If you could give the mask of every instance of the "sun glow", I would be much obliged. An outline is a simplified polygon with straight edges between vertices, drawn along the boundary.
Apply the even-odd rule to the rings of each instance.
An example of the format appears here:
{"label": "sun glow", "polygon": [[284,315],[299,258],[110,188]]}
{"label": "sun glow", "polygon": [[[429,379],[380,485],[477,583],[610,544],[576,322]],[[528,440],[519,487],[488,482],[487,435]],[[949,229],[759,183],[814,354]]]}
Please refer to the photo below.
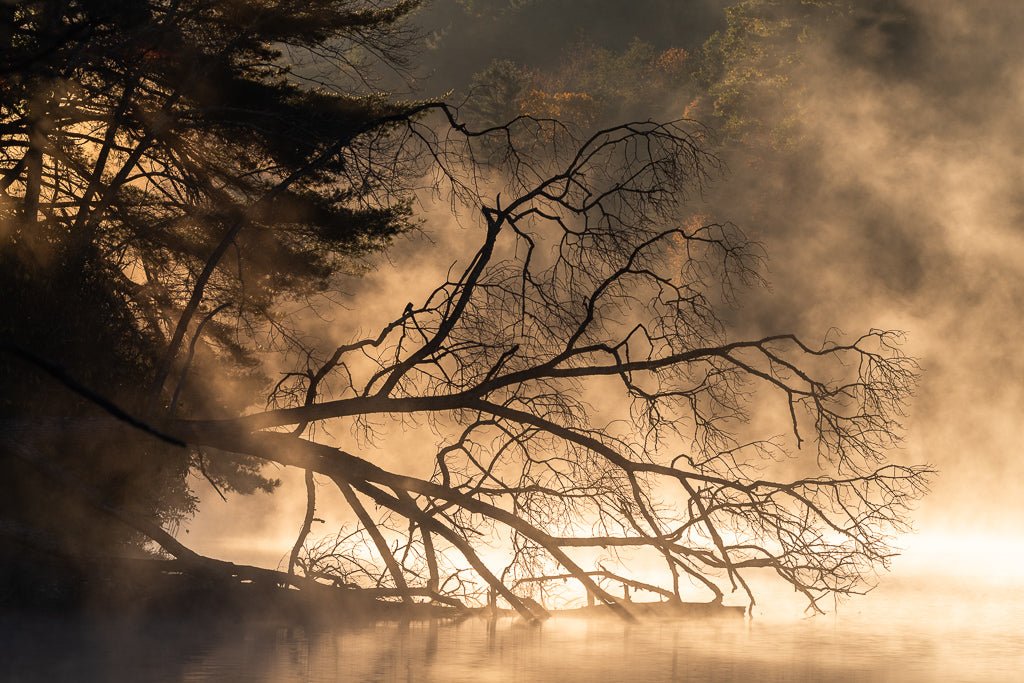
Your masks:
{"label": "sun glow", "polygon": [[967,531],[955,532],[930,532],[904,536],[897,540],[895,546],[904,549],[900,557],[894,560],[895,574],[900,575],[917,575],[943,577],[959,577],[983,584],[1006,583],[1018,583],[1022,581],[1020,568],[1024,562],[1024,536],[991,532],[980,533]]}

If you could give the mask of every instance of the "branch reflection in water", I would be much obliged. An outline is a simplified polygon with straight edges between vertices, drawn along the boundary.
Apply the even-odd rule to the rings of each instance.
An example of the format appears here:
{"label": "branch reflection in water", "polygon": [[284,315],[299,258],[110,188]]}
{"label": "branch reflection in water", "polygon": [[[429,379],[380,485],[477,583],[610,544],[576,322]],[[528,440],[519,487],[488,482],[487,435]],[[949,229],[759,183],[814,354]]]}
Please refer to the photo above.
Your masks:
{"label": "branch reflection in water", "polygon": [[547,682],[569,683],[597,681],[1014,681],[1024,669],[1024,601],[1020,585],[981,585],[953,577],[930,581],[893,578],[870,596],[840,606],[838,614],[805,618],[784,615],[778,604],[750,620],[741,618],[649,620],[632,625],[613,619],[558,616],[538,626],[527,626],[515,619],[381,623],[329,628],[287,628],[265,623],[149,624],[141,628],[131,623],[77,624],[1,618],[0,679],[23,681],[243,681],[285,683],[304,681]]}

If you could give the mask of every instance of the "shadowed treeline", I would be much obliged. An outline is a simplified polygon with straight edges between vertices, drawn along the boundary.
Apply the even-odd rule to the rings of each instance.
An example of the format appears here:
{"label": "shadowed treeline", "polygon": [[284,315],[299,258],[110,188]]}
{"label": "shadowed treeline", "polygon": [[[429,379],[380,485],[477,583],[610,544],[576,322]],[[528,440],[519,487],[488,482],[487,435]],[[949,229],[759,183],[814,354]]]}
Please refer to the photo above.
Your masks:
{"label": "shadowed treeline", "polygon": [[511,60],[529,68],[550,69],[556,66],[568,48],[578,42],[589,42],[614,51],[624,50],[634,40],[646,41],[659,50],[673,47],[696,50],[712,32],[722,26],[725,0],[700,0],[695,2],[679,3],[662,0],[647,0],[626,4],[612,0],[543,0],[525,3],[503,2],[465,3],[458,0],[443,0],[430,4],[416,20],[428,33],[428,49],[424,54],[424,67],[432,77],[425,83],[440,88],[465,88],[474,73],[493,60]]}

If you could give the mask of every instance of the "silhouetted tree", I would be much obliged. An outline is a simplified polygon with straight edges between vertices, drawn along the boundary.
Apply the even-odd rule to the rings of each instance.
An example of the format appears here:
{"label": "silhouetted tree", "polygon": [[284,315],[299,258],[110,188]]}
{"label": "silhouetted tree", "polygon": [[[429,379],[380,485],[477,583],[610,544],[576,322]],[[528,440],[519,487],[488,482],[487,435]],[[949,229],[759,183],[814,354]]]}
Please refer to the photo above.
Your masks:
{"label": "silhouetted tree", "polygon": [[[320,292],[337,272],[359,269],[359,257],[409,227],[407,198],[396,187],[402,166],[387,149],[389,127],[413,115],[415,104],[393,102],[372,90],[373,61],[401,70],[410,35],[401,20],[419,4],[415,1],[329,0],[293,2],[174,0],[21,0],[3,4],[0,70],[0,289],[7,293],[0,328],[5,343],[50,359],[96,391],[143,414],[237,413],[263,384],[255,353],[288,346],[293,331],[275,307]],[[206,466],[200,453],[123,451],[108,444],[82,450],[53,445],[51,456],[111,499],[170,526],[195,509],[185,476],[190,467],[200,468],[217,486],[244,492],[274,487],[253,461]],[[4,515],[34,523],[74,545],[123,542],[102,522],[98,529],[36,482],[37,472],[11,460],[4,465],[17,483],[1,507]],[[0,360],[0,410],[7,416],[63,416],[91,410],[9,354]]]}
{"label": "silhouetted tree", "polygon": [[[788,333],[754,340],[730,340],[716,313],[740,285],[760,285],[760,250],[731,225],[705,222],[687,211],[686,199],[716,166],[696,131],[677,124],[638,123],[614,127],[570,146],[569,134],[555,123],[521,119],[509,125],[535,131],[473,133],[458,125],[454,111],[443,108],[440,122],[418,121],[412,128],[466,202],[490,179],[474,160],[479,152],[493,159],[494,139],[538,139],[546,154],[509,147],[501,201],[477,201],[480,245],[459,275],[442,282],[422,303],[411,303],[376,335],[344,342],[277,386],[281,407],[230,419],[177,419],[160,426],[171,438],[210,449],[212,459],[252,456],[317,472],[333,481],[354,511],[358,523],[334,540],[316,541],[297,560],[306,577],[279,577],[295,585],[326,580],[408,600],[421,596],[448,603],[472,599],[488,588],[530,619],[542,609],[512,588],[571,577],[590,595],[627,615],[630,608],[609,591],[612,583],[650,591],[679,602],[692,582],[718,603],[730,589],[749,590],[748,572],[767,568],[803,594],[813,608],[824,595],[857,593],[892,554],[887,539],[905,527],[906,508],[923,492],[929,468],[886,464],[886,451],[896,445],[904,402],[914,384],[916,365],[900,351],[898,333],[876,330],[849,341],[812,345]],[[312,423],[348,424],[372,438],[376,416],[390,417],[386,424],[428,430],[437,450],[402,453],[400,470],[381,467],[383,452],[353,453],[300,433]],[[632,579],[629,564],[647,552],[662,559],[660,582]],[[500,567],[479,548],[500,538],[508,545]],[[198,560],[151,529],[172,555]],[[788,424],[789,442],[777,435]]]}
{"label": "silhouetted tree", "polygon": [[[716,602],[736,588],[755,598],[746,578],[755,570],[771,570],[817,606],[823,595],[857,593],[889,559],[891,534],[904,528],[907,508],[924,490],[928,468],[886,464],[917,369],[894,332],[873,330],[858,338],[813,344],[786,334],[734,341],[719,320],[739,289],[761,285],[761,250],[731,224],[708,221],[687,204],[719,167],[699,125],[643,122],[613,126],[582,139],[554,120],[526,116],[479,131],[462,124],[457,110],[442,104],[400,105],[307,89],[269,47],[294,41],[316,26],[328,26],[322,40],[350,38],[372,48],[407,6],[351,14],[365,23],[324,22],[339,4],[274,4],[263,15],[250,3],[189,4],[144,5],[131,27],[179,25],[181,41],[169,49],[161,31],[144,31],[120,62],[96,56],[97,72],[144,69],[146,49],[179,68],[176,77],[122,76],[113,88],[90,85],[108,113],[66,123],[57,86],[24,86],[23,109],[11,114],[9,250],[35,288],[51,267],[72,277],[99,277],[107,310],[83,299],[76,335],[111,319],[109,350],[71,339],[86,357],[71,363],[19,304],[6,347],[81,396],[80,409],[9,406],[3,452],[84,505],[159,544],[184,567],[324,592],[361,588],[377,596],[460,605],[489,591],[532,620],[545,609],[526,594],[534,586],[570,578],[588,595],[629,617],[630,608],[609,591],[614,583],[681,602],[691,582]],[[150,497],[140,501],[106,492],[104,473],[80,476],[73,461],[84,445],[98,453],[132,453],[147,465],[123,489],[133,493],[162,486],[152,472],[191,465],[260,482],[259,462],[298,467],[331,480],[353,511],[356,522],[334,538],[310,541],[292,555],[300,575],[238,566],[199,556],[170,534]],[[368,337],[323,342],[294,330],[281,298],[315,293],[354,249],[373,247],[406,224],[409,177],[427,172],[476,226],[470,254],[422,301],[396,305],[395,318]],[[262,339],[266,329],[286,370],[259,413],[218,397],[210,379],[241,371]],[[422,449],[386,458],[374,448],[376,430],[423,429]],[[61,37],[31,43],[32,65],[66,49],[72,65],[92,53]],[[25,26],[77,26],[65,11],[57,21],[34,3],[15,7]],[[323,425],[346,425],[362,435],[367,453],[351,453],[330,440]],[[661,576],[637,580],[629,566],[653,557],[661,561]],[[134,106],[134,90],[156,97],[149,105]],[[26,391],[28,371],[4,395]],[[82,29],[84,46],[103,31]],[[26,350],[25,329],[42,341]],[[75,172],[69,160],[91,160]]]}

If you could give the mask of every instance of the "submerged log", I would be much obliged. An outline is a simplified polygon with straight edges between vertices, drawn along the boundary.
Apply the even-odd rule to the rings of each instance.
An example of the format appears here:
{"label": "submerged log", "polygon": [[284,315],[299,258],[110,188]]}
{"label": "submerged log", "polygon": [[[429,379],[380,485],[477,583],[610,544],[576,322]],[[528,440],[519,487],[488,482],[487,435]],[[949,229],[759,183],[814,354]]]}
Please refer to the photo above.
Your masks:
{"label": "submerged log", "polygon": [[[747,608],[743,606],[726,606],[716,601],[710,602],[692,602],[663,601],[659,602],[627,602],[628,609],[639,618],[715,617],[720,616],[736,618],[746,616]],[[609,606],[600,604],[553,611],[555,615],[594,616],[610,616],[612,612]]]}

